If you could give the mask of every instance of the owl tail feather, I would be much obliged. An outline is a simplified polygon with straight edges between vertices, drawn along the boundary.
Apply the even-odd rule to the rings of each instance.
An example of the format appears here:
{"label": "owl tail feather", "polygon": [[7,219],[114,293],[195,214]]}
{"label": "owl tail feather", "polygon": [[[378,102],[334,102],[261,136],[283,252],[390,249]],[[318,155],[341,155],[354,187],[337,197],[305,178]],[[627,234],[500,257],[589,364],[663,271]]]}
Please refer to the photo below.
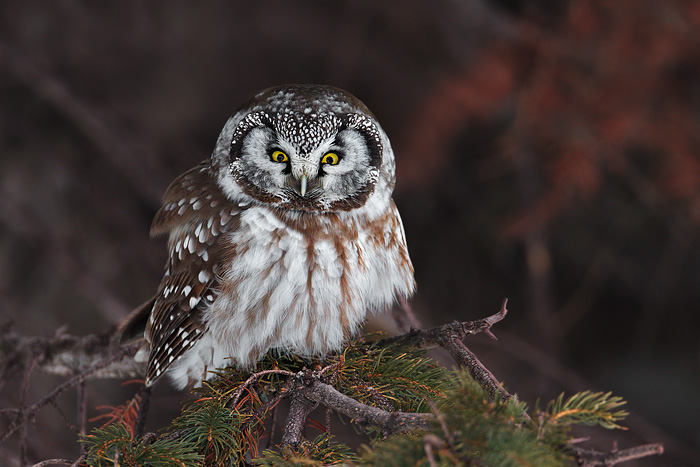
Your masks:
{"label": "owl tail feather", "polygon": [[147,322],[157,296],[153,296],[148,300],[137,307],[128,314],[126,318],[119,323],[115,332],[112,338],[112,342],[119,345],[132,341],[144,338],[144,334]]}

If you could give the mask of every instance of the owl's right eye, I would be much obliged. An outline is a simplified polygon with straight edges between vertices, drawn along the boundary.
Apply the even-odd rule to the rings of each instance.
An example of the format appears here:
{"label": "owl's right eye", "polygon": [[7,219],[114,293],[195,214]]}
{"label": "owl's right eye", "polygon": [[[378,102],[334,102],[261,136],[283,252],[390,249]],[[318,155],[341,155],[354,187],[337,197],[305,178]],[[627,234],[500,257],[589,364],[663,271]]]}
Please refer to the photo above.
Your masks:
{"label": "owl's right eye", "polygon": [[278,150],[275,150],[271,155],[271,160],[275,162],[282,163],[287,162],[289,159],[287,155],[283,152]]}

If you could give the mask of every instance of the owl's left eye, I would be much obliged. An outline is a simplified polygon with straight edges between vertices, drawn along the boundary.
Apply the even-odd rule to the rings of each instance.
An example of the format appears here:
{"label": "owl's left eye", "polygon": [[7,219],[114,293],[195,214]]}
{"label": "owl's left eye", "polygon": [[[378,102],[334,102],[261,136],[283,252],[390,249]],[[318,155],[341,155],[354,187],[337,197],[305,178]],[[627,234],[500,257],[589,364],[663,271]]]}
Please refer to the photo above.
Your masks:
{"label": "owl's left eye", "polygon": [[278,150],[275,150],[271,155],[271,160],[275,162],[282,163],[287,162],[289,159],[287,155],[283,152]]}
{"label": "owl's left eye", "polygon": [[339,155],[335,153],[329,152],[324,155],[321,159],[321,163],[323,164],[336,165],[339,163],[340,159]]}

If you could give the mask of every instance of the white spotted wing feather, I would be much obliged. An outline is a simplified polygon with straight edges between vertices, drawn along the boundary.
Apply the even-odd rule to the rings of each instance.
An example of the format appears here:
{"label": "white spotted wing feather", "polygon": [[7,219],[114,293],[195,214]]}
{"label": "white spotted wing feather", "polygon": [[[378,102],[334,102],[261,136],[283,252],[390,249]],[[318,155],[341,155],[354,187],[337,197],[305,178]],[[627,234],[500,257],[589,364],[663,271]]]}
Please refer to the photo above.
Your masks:
{"label": "white spotted wing feather", "polygon": [[151,347],[146,383],[150,384],[165,372],[180,356],[200,339],[206,327],[202,321],[202,312],[215,300],[218,281],[217,276],[220,239],[222,234],[230,229],[235,222],[237,211],[232,211],[210,174],[208,165],[204,163],[179,177],[169,187],[164,198],[164,205],[156,215],[151,232],[152,235],[168,234],[169,257],[166,272],[161,282],[146,329],[146,338]]}

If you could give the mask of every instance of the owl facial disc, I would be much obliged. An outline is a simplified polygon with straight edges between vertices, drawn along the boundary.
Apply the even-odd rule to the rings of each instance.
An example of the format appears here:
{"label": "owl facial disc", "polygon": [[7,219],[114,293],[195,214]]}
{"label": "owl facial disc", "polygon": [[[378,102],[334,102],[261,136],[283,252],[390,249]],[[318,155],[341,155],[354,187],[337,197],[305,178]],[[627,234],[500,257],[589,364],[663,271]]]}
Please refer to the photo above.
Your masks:
{"label": "owl facial disc", "polygon": [[310,97],[303,103],[303,110],[276,108],[272,103],[280,104],[274,97],[259,102],[241,117],[232,135],[229,154],[230,172],[237,185],[249,196],[262,203],[274,205],[291,210],[320,213],[352,210],[365,204],[374,189],[383,158],[383,150],[379,127],[370,116],[348,111],[361,109],[357,104],[353,108],[346,94],[340,94],[334,98],[339,102],[337,106],[320,105],[317,99]]}

